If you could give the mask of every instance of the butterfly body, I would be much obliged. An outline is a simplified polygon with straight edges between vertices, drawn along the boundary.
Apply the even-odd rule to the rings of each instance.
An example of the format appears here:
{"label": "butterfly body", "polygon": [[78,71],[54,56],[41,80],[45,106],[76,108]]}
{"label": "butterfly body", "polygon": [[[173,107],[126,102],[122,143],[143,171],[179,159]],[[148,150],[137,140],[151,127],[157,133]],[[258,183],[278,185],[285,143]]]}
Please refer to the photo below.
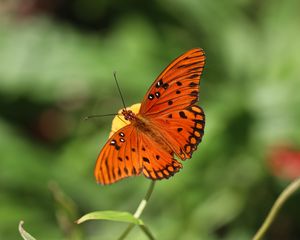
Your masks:
{"label": "butterfly body", "polygon": [[173,152],[171,148],[168,144],[165,139],[162,135],[161,133],[148,119],[141,114],[140,113],[136,114],[132,111],[131,110],[123,109],[122,111],[122,115],[123,115],[125,120],[130,121],[130,122],[135,130],[141,134],[146,134],[149,138],[166,151],[171,153],[172,152]]}
{"label": "butterfly body", "polygon": [[198,100],[199,84],[201,75],[204,65],[205,58],[203,50],[197,48],[189,51],[174,60],[159,76],[150,87],[141,104],[136,104],[134,109],[124,108],[114,120],[118,118],[122,120],[122,127],[112,129],[110,138],[101,151],[98,157],[95,169],[95,176],[98,182],[102,184],[110,184],[126,177],[143,174],[148,178],[154,180],[168,178],[176,173],[182,168],[182,164],[173,157],[176,156],[182,160],[191,158],[193,153],[202,139],[204,133],[205,117],[203,110],[195,104]]}

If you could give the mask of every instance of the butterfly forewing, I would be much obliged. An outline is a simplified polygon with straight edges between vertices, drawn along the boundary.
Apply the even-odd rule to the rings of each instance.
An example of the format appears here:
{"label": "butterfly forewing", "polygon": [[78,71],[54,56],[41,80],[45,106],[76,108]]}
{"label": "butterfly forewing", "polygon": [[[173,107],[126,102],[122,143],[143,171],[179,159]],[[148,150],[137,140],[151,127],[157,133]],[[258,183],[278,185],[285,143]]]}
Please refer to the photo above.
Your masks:
{"label": "butterfly forewing", "polygon": [[142,104],[140,112],[148,121],[153,126],[163,135],[166,143],[171,147],[175,154],[183,160],[191,157],[193,153],[202,139],[204,132],[205,118],[203,110],[195,104],[198,100],[199,86],[201,76],[205,61],[204,51],[198,48],[190,50],[173,61],[159,76],[149,89]]}
{"label": "butterfly forewing", "polygon": [[203,70],[205,59],[204,50],[197,48],[187,52],[176,59],[162,72],[151,86],[144,97],[140,111],[140,113],[146,116],[165,114],[174,111],[183,109],[197,102],[198,98],[200,77]]}
{"label": "butterfly forewing", "polygon": [[96,164],[94,173],[98,183],[105,184],[110,184],[115,182],[126,177],[140,174],[142,170],[142,164],[141,160],[139,156],[139,140],[137,134],[137,130],[131,124],[122,128],[115,133],[107,142],[101,151],[98,157]]}

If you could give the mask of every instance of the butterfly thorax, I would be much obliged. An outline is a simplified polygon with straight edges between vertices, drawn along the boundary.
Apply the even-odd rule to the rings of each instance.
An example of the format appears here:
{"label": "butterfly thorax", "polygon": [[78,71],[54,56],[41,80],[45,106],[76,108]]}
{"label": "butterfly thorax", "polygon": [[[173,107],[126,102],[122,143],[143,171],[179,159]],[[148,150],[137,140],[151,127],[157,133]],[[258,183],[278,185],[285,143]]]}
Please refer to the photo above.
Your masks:
{"label": "butterfly thorax", "polygon": [[132,111],[133,110],[123,109],[122,112],[121,112],[124,117],[124,118],[126,121],[130,121],[134,126],[136,128],[143,131],[143,132],[147,132],[147,123],[146,119],[145,119],[140,115],[142,114],[137,113],[137,114]]}
{"label": "butterfly thorax", "polygon": [[140,115],[142,114],[137,113],[137,114],[132,111],[133,110],[123,109],[122,112],[121,112],[124,117],[124,118],[126,121],[130,121],[135,127],[135,128],[140,130],[144,132],[147,132],[147,124],[148,126],[146,119],[145,119]]}

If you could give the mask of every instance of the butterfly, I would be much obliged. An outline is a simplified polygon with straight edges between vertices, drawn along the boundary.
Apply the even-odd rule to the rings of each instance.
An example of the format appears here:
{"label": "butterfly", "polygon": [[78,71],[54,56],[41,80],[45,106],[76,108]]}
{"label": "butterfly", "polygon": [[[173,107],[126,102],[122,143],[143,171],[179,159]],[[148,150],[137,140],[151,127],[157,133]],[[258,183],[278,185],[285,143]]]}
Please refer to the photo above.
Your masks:
{"label": "butterfly", "polygon": [[130,108],[123,108],[116,117],[122,120],[123,124],[121,128],[113,130],[109,139],[104,146],[99,155],[96,164],[94,172],[97,182],[104,185],[113,183],[129,176],[136,176],[142,174],[146,177],[153,180],[166,179],[172,176],[182,168],[182,164],[177,160],[174,157],[184,160],[191,158],[193,152],[197,149],[197,145],[201,142],[204,133],[205,119],[204,112],[201,107],[197,106],[199,89],[200,78],[205,64],[205,55],[203,50],[199,48],[195,48],[188,51],[174,60],[157,78],[150,87],[145,96],[141,104],[136,104]]}

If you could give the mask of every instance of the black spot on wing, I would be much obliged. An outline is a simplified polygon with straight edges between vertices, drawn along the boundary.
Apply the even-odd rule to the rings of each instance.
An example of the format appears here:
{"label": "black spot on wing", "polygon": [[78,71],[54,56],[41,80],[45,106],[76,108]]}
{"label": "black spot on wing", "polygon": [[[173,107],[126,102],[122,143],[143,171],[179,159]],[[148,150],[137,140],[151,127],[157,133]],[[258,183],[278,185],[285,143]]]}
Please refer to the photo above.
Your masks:
{"label": "black spot on wing", "polygon": [[149,159],[145,157],[142,158],[144,162],[150,163]]}
{"label": "black spot on wing", "polygon": [[181,118],[186,119],[187,119],[187,117],[184,112],[185,111],[180,111],[179,114]]}
{"label": "black spot on wing", "polygon": [[154,95],[153,94],[149,94],[148,97],[149,100],[153,100],[154,99]]}
{"label": "black spot on wing", "polygon": [[199,86],[198,85],[198,83],[192,82],[188,85],[191,87]]}
{"label": "black spot on wing", "polygon": [[121,174],[121,169],[119,167],[118,171],[118,175],[120,178]]}
{"label": "black spot on wing", "polygon": [[198,96],[198,92],[199,91],[195,90],[193,91],[188,95],[193,96],[199,97]]}
{"label": "black spot on wing", "polygon": [[189,79],[193,79],[201,76],[199,75],[201,74],[194,74],[188,77]]}
{"label": "black spot on wing", "polygon": [[168,83],[164,83],[162,86],[165,90],[169,87],[169,84]]}
{"label": "black spot on wing", "polygon": [[190,102],[190,105],[192,105],[196,103],[197,103],[198,99],[198,97],[194,99]]}
{"label": "black spot on wing", "polygon": [[156,84],[156,88],[162,87],[161,86],[163,83],[164,82],[160,79]]}
{"label": "black spot on wing", "polygon": [[119,135],[120,137],[124,137],[126,135],[122,132],[120,132]]}

